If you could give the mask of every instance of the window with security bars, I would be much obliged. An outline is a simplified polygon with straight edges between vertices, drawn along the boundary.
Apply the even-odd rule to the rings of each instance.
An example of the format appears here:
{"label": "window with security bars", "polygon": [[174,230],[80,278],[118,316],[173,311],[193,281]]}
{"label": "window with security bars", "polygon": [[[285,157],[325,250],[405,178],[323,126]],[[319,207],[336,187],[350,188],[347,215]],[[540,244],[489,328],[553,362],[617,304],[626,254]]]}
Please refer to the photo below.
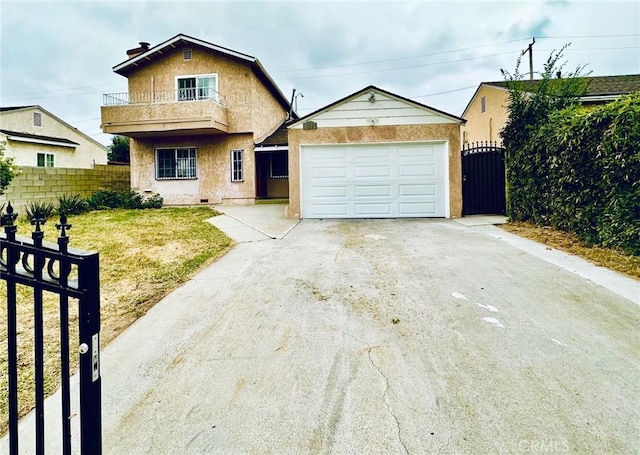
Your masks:
{"label": "window with security bars", "polygon": [[231,182],[243,182],[243,150],[231,150]]}
{"label": "window with security bars", "polygon": [[160,180],[175,179],[196,179],[196,148],[163,148],[156,150],[156,179]]}

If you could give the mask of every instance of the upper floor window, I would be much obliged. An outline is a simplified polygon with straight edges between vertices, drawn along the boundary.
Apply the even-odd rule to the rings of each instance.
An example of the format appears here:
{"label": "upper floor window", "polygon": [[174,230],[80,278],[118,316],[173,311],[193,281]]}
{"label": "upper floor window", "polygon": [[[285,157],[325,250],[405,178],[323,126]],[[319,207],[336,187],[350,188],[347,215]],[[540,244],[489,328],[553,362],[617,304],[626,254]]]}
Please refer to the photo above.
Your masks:
{"label": "upper floor window", "polygon": [[42,126],[42,122],[41,113],[37,112],[34,112],[33,115],[33,122],[34,126],[40,127]]}
{"label": "upper floor window", "polygon": [[178,101],[197,100],[212,99],[218,101],[217,80],[217,74],[207,74],[209,75],[185,76],[180,76],[176,78],[177,91]]}
{"label": "upper floor window", "polygon": [[196,148],[190,148],[164,148],[156,150],[156,179],[160,180],[167,179],[196,179]]}
{"label": "upper floor window", "polygon": [[481,113],[485,113],[486,111],[486,99],[483,95],[483,97],[481,97]]}
{"label": "upper floor window", "polygon": [[192,59],[192,49],[190,48],[184,48],[183,51],[183,60],[187,61]]}
{"label": "upper floor window", "polygon": [[37,166],[40,167],[54,167],[55,163],[55,158],[54,154],[48,153],[37,153]]}

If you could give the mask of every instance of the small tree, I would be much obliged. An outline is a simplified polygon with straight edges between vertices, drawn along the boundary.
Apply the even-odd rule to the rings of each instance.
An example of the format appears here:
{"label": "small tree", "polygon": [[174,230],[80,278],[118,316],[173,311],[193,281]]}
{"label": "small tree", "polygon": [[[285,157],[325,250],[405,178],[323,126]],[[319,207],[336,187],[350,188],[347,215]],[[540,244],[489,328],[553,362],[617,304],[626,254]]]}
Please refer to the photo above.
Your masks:
{"label": "small tree", "polygon": [[501,70],[509,88],[508,120],[500,133],[506,152],[505,161],[508,185],[507,198],[507,211],[512,220],[529,220],[545,225],[546,217],[547,179],[549,172],[550,161],[544,150],[538,150],[536,137],[548,120],[551,114],[569,106],[580,104],[580,97],[586,92],[587,82],[584,78],[584,65],[579,66],[573,71],[560,78],[555,76],[560,73],[567,62],[560,62],[568,43],[558,51],[552,52],[546,62],[540,80],[526,82],[520,72],[521,56],[517,61],[514,74]]}
{"label": "small tree", "polygon": [[112,143],[108,147],[109,151],[108,154],[108,160],[113,161],[130,162],[130,142],[129,138],[125,136],[116,135],[112,137]]}
{"label": "small tree", "polygon": [[0,194],[4,194],[4,192],[7,188],[15,176],[19,175],[20,173],[18,166],[14,165],[12,157],[5,157],[5,143],[0,141]]}

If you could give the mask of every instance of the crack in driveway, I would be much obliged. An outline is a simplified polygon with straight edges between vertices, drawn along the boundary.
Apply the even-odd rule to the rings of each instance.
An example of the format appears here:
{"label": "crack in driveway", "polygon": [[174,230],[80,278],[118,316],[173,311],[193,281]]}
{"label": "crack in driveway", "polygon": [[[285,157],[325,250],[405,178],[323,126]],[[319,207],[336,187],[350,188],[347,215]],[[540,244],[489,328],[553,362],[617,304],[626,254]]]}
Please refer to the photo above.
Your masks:
{"label": "crack in driveway", "polygon": [[397,429],[398,438],[406,454],[409,454],[409,451],[402,437],[400,424],[399,420],[393,411],[389,402],[389,398],[388,393],[390,387],[388,377],[384,374],[379,366],[375,362],[372,357],[371,352],[374,348],[380,347],[380,345],[374,346],[368,345],[367,353],[368,351],[368,357],[371,363],[385,381],[385,385],[386,385],[383,397],[388,412],[393,418],[396,423]]}

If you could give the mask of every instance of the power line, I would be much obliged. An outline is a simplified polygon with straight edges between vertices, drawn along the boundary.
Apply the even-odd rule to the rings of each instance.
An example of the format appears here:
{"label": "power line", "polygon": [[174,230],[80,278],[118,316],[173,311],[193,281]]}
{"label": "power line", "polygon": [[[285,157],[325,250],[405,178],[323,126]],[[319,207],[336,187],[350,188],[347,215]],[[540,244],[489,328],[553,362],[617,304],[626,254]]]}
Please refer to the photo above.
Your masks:
{"label": "power line", "polygon": [[451,50],[419,55],[394,58],[372,61],[335,65],[320,67],[313,67],[285,70],[281,70],[271,71],[271,73],[295,72],[302,71],[336,68],[354,66],[373,64],[395,61],[419,58],[445,54],[461,52],[500,45],[523,41],[523,39],[517,39],[503,42],[484,45],[480,46]]}

